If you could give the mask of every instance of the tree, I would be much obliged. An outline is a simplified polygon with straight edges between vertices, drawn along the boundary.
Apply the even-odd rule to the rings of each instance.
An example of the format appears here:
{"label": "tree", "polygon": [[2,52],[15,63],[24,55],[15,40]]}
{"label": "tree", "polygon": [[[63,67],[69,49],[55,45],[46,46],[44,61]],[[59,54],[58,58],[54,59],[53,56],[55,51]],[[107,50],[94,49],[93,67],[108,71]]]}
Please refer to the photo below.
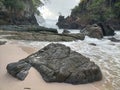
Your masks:
{"label": "tree", "polygon": [[8,10],[9,8],[9,10],[14,12],[18,10],[23,10],[24,8],[24,2],[21,0],[4,0],[4,5],[5,5]]}
{"label": "tree", "polygon": [[113,9],[114,15],[115,13],[115,18],[120,18],[120,1],[119,1],[115,3]]}

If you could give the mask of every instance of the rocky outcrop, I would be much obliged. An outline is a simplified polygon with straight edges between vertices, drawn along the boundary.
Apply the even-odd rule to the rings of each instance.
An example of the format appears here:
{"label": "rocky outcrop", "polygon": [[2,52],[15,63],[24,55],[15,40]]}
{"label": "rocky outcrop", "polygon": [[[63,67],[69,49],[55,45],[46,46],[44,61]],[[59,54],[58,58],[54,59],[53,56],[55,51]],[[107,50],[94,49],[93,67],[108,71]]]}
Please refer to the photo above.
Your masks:
{"label": "rocky outcrop", "polygon": [[[40,1],[41,0],[13,0],[11,1],[7,0],[4,0],[0,1],[0,3],[3,5],[1,6],[0,7],[0,25],[38,25],[37,21],[34,15],[35,15],[37,11],[36,12],[37,8],[36,8],[37,6],[35,5],[40,4],[41,4]],[[37,1],[37,4],[36,3]]]}
{"label": "rocky outcrop", "polygon": [[28,16],[30,17],[20,16],[22,17],[17,17],[15,13],[12,17],[7,11],[0,11],[0,25],[38,25],[37,21],[34,15],[35,14]]}
{"label": "rocky outcrop", "polygon": [[49,28],[44,27],[37,25],[0,25],[0,30],[11,31],[15,31],[28,32],[37,32],[44,31],[49,33],[50,32],[54,33],[58,33],[57,29]]}
{"label": "rocky outcrop", "polygon": [[[36,68],[38,72],[42,75],[43,79],[47,82],[62,82],[74,84],[83,84],[92,82],[101,80],[102,78],[102,74],[99,67],[93,62],[88,58],[74,51],[73,51],[68,47],[64,45],[60,44],[54,44],[52,43],[35,53],[29,56],[23,60],[21,61],[23,62],[21,66],[20,60],[18,63],[9,64],[7,67],[7,69],[9,73],[16,77],[16,75],[17,74],[18,79],[22,80],[18,77],[18,75],[20,73],[16,73],[17,72],[20,72],[25,70],[26,72],[26,65],[31,65],[35,68]],[[22,76],[21,74],[20,76]],[[24,75],[23,76],[24,78]]]}
{"label": "rocky outcrop", "polygon": [[[94,0],[81,0],[79,4],[72,9],[71,15],[65,18],[63,17],[65,16],[60,15],[58,20],[57,24],[59,28],[68,29],[82,29],[88,25],[91,25],[96,23],[96,24],[100,23],[104,24],[104,27],[108,27],[103,29],[106,31],[104,32],[109,32],[109,29],[111,30],[111,28],[107,28],[109,27],[107,26],[114,28],[116,30],[120,30],[120,8],[119,1],[115,0],[102,0],[98,1]],[[106,34],[105,36],[113,35],[113,32],[112,34],[108,33],[110,34]]]}
{"label": "rocky outcrop", "polygon": [[58,22],[56,24],[61,30],[61,28],[66,29],[76,29],[80,28],[79,24],[75,21],[77,19],[73,17],[69,17],[69,16],[66,18],[63,17],[65,16],[60,15],[58,19]]}
{"label": "rocky outcrop", "polygon": [[92,38],[96,38],[100,39],[104,37],[103,36],[102,28],[97,25],[98,24],[95,24],[91,25],[87,25],[83,30],[82,28],[81,33],[88,36]]}
{"label": "rocky outcrop", "polygon": [[58,34],[56,31],[58,30],[54,29],[56,30],[52,29],[54,30],[48,29],[46,30],[44,27],[43,29],[33,30],[24,31],[24,29],[21,31],[17,30],[19,31],[13,31],[9,30],[11,31],[5,30],[0,30],[0,35],[4,35],[3,39],[4,38],[18,40],[25,40],[40,41],[52,41],[56,42],[61,41],[69,41],[80,40],[84,40],[85,36],[85,35],[79,33],[77,34]]}
{"label": "rocky outcrop", "polygon": [[[87,23],[81,23],[83,22],[79,21],[79,17],[78,19],[72,16],[68,18],[70,19],[66,18],[67,19],[63,18],[65,16],[60,16],[57,24],[59,28],[68,29],[82,29],[83,32],[87,27],[87,32],[88,31],[90,31],[91,33],[88,33],[90,34],[87,36],[91,36],[89,35],[91,34],[92,37],[93,35],[93,34],[97,33],[95,29],[94,27],[94,31],[92,27],[92,32],[91,32],[91,28],[90,30],[88,30],[89,28],[88,27],[92,26],[95,22],[91,22],[91,23],[87,21],[85,22]],[[112,36],[116,33],[114,33],[115,30],[111,27],[113,26],[109,26],[112,24],[106,23],[97,23],[98,27],[97,25],[98,28],[96,29],[102,29],[100,30],[97,30],[98,32],[99,33],[103,33],[103,35],[101,34],[103,36],[101,37],[106,36]],[[103,31],[102,32],[100,31],[102,30]],[[87,35],[86,33],[85,35]],[[63,19],[60,19],[61,18]],[[114,27],[114,24],[113,25]]]}

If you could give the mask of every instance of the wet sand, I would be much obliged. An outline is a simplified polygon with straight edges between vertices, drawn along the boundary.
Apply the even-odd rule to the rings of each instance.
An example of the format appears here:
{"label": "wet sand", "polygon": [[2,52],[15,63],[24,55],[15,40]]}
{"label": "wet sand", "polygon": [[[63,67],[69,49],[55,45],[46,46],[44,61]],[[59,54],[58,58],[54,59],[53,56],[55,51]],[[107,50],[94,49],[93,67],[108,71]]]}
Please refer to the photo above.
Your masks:
{"label": "wet sand", "polygon": [[6,65],[9,63],[13,62],[17,62],[19,60],[24,58],[33,53],[37,51],[37,49],[30,47],[21,46],[13,44],[8,44],[0,46],[0,90],[104,90],[102,89],[97,89],[101,87],[100,85],[99,87],[99,82],[93,84],[92,82],[92,84],[76,85],[67,84],[61,83],[47,83],[44,81],[43,80],[39,73],[33,68],[31,68],[27,77],[24,81],[21,81],[16,79],[7,73],[6,69]]}

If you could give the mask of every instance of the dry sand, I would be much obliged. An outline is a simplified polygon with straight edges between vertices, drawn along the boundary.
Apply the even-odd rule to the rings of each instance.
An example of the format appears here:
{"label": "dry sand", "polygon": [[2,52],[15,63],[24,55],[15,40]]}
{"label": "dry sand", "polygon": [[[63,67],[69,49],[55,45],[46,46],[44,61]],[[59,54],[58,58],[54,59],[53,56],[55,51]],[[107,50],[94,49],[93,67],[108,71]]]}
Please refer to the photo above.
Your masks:
{"label": "dry sand", "polygon": [[100,82],[96,82],[99,84],[89,84],[79,85],[75,85],[60,83],[48,83],[44,82],[42,78],[38,72],[33,68],[31,68],[27,77],[24,81],[21,81],[16,79],[7,73],[6,69],[6,65],[9,63],[13,62],[17,62],[17,61],[26,57],[32,53],[33,53],[38,50],[31,47],[23,47],[25,46],[20,47],[19,45],[11,44],[8,44],[0,46],[0,90],[103,90],[103,89],[99,89],[96,87],[99,87],[100,88],[99,83]]}

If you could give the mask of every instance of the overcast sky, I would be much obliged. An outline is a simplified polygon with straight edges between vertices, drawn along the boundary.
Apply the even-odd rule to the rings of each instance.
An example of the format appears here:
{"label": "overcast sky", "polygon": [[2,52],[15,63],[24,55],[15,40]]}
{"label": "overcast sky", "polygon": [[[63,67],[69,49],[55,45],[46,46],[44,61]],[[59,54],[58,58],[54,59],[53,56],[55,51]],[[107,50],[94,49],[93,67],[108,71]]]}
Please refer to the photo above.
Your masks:
{"label": "overcast sky", "polygon": [[41,8],[39,8],[42,14],[45,19],[54,19],[58,18],[59,14],[60,13],[65,16],[66,16],[70,15],[71,9],[77,5],[78,5],[78,4],[80,0],[48,0],[50,1],[46,4],[44,4],[46,5]]}

